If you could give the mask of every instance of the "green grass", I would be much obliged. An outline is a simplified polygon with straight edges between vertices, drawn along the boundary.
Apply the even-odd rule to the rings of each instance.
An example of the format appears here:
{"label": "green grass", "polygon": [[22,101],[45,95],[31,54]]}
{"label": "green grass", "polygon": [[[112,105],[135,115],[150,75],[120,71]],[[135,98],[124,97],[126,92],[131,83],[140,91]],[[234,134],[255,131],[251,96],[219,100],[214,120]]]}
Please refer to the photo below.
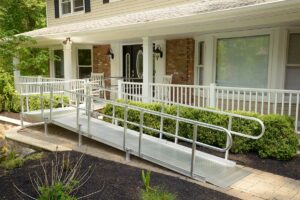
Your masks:
{"label": "green grass", "polygon": [[175,195],[160,188],[154,188],[154,189],[146,191],[147,190],[142,190],[141,195],[141,200],[176,200],[176,195]]}

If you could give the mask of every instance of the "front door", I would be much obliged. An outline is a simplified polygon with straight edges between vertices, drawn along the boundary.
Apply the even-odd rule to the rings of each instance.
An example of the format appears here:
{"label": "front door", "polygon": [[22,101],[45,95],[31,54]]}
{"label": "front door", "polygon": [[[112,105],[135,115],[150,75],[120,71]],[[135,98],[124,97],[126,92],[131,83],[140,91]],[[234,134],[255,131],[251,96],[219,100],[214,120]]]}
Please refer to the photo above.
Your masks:
{"label": "front door", "polygon": [[143,50],[142,45],[127,45],[123,46],[123,76],[125,80],[125,81],[132,82],[142,82],[143,78]]}

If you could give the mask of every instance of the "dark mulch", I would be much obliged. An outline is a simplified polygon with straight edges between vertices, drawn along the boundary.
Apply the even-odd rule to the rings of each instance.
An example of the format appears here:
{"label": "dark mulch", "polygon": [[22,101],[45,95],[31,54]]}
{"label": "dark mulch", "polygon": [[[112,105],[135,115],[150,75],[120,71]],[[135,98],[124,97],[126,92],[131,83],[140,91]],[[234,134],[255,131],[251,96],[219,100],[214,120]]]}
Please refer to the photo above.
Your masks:
{"label": "dark mulch", "polygon": [[4,116],[7,117],[14,119],[20,120],[20,114],[19,113],[7,112],[0,112],[0,116]]}
{"label": "dark mulch", "polygon": [[[103,187],[102,191],[87,199],[94,200],[99,200],[103,199],[108,200],[130,200],[139,199],[140,190],[143,186],[141,179],[141,169],[136,168],[114,162],[101,159],[86,155],[81,168],[86,168],[92,165],[96,166],[94,173],[86,185],[85,184],[77,194],[78,197],[83,196],[98,190]],[[217,199],[227,200],[235,198],[213,190],[173,177],[153,172],[151,176],[151,182],[152,186],[160,186],[177,195],[177,199],[195,200],[208,199],[212,200]],[[38,161],[30,161],[21,168],[10,171],[6,176],[0,177],[0,192],[2,200],[13,200],[17,199],[16,192],[12,184],[13,182],[21,189],[29,194],[34,196],[36,194],[32,187],[28,174],[35,172],[41,173],[41,168]],[[48,162],[55,158],[50,153],[43,159]],[[71,152],[71,158],[77,158],[82,154],[75,152]]]}
{"label": "dark mulch", "polygon": [[[237,164],[253,168],[272,173],[291,178],[298,180],[300,180],[300,156],[299,154],[291,160],[285,161],[281,161],[273,159],[264,159],[260,158],[257,154],[253,153],[241,154],[231,154],[233,153],[229,154],[229,159],[235,161]],[[224,153],[217,152],[212,150],[205,149],[200,147],[199,150],[202,151],[224,158]],[[185,143],[180,143],[185,146],[190,146]]]}

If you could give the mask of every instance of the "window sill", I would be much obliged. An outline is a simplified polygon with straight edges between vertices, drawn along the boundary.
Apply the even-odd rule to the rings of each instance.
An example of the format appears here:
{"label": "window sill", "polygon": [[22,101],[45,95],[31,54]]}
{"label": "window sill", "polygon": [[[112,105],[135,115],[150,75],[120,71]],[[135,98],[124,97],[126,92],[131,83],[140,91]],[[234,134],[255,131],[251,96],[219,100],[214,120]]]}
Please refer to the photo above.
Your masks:
{"label": "window sill", "polygon": [[75,12],[67,14],[61,14],[61,17],[59,18],[62,18],[74,16],[85,14],[85,12],[83,11],[78,12],[80,11],[76,12]]}

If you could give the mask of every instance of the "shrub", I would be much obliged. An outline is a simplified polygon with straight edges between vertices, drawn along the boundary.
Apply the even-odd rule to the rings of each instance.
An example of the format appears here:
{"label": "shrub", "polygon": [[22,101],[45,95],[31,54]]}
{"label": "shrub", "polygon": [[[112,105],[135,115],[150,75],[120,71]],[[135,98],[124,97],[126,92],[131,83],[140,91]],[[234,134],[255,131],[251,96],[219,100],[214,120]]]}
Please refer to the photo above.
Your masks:
{"label": "shrub", "polygon": [[[39,110],[41,107],[40,95],[32,95],[28,97],[29,106],[29,110],[31,111],[35,110]],[[17,112],[21,112],[21,106],[20,95],[15,93],[13,96],[11,104],[11,109],[7,111]],[[63,99],[64,105],[68,105],[69,103],[69,101],[67,96],[55,95],[53,97],[54,101],[53,102],[53,108],[57,108],[62,106],[62,97]],[[50,95],[44,95],[44,107],[45,109],[49,109],[50,107]],[[26,101],[24,98],[24,105],[23,105],[26,112]]]}
{"label": "shrub", "polygon": [[48,186],[39,187],[40,196],[36,199],[41,200],[76,200],[77,198],[69,194],[78,186],[78,181],[73,181],[66,185],[61,182],[57,182],[52,185]]}
{"label": "shrub", "polygon": [[[280,160],[286,160],[290,159],[296,155],[298,142],[297,137],[293,129],[293,120],[291,117],[276,115],[261,115],[254,113],[238,111],[233,113],[248,116],[255,117],[260,119],[264,122],[266,129],[264,136],[258,140],[249,139],[233,135],[233,145],[230,151],[233,153],[239,153],[256,152],[261,158],[274,158]],[[227,128],[228,126],[228,116],[216,113],[205,111],[198,109],[180,106],[179,108],[181,117],[203,122]],[[213,130],[207,128],[199,127],[198,129],[197,140],[204,143],[220,147],[224,147],[226,144],[226,134]],[[251,135],[259,135],[261,131],[259,123],[250,120],[237,118],[233,118],[231,130]],[[159,130],[161,118],[162,117],[148,114],[144,114],[144,122],[146,126]],[[188,138],[192,139],[193,130],[193,126],[187,123],[179,122],[179,135]],[[131,105],[157,111],[161,110],[161,104],[154,103],[146,104],[147,103],[127,102]],[[164,121],[164,131],[175,134],[176,124],[176,120],[166,119]],[[130,110],[128,112],[128,120],[139,124],[139,112]],[[168,114],[176,115],[177,106],[165,106],[164,112]],[[124,108],[118,107],[116,109],[116,117],[120,118],[124,118]],[[107,105],[102,112],[107,115],[112,115],[112,105]],[[145,129],[143,133],[157,136],[158,134]],[[139,131],[139,127],[130,125],[127,126],[134,130]],[[105,118],[103,119],[110,122],[111,120]],[[118,124],[122,126],[122,122]]]}

